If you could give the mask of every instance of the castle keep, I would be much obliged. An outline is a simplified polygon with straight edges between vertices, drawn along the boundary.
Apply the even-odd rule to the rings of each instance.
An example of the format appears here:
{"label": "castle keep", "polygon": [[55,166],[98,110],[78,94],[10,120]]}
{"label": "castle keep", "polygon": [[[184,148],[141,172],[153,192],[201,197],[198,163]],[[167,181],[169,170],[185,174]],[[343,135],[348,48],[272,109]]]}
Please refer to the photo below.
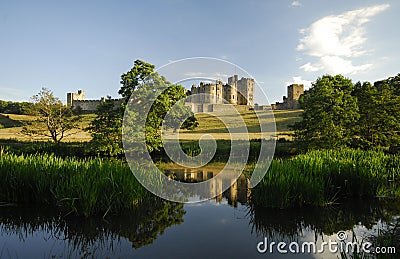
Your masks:
{"label": "castle keep", "polygon": [[228,78],[228,84],[224,84],[218,80],[214,83],[205,83],[201,82],[200,86],[192,85],[191,89],[188,93],[188,96],[198,94],[205,94],[189,97],[189,103],[200,103],[219,104],[223,104],[223,99],[224,99],[231,104],[238,105],[254,106],[254,78],[242,78],[238,81],[238,74]]}

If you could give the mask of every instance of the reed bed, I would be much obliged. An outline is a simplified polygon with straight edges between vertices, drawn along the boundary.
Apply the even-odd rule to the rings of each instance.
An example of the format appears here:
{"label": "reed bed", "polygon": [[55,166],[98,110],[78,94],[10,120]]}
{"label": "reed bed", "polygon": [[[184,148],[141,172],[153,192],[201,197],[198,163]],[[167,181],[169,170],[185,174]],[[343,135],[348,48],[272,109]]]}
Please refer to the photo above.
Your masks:
{"label": "reed bed", "polygon": [[122,210],[135,207],[146,197],[150,195],[136,179],[126,163],[116,160],[110,161],[100,158],[80,159],[68,157],[62,158],[47,154],[39,155],[17,155],[0,150],[0,201],[12,203],[32,203],[58,206],[69,211],[86,217],[97,214],[104,215],[108,213],[117,213]]}
{"label": "reed bed", "polygon": [[267,173],[260,183],[252,191],[252,203],[258,206],[283,208],[305,206],[305,205],[320,206],[325,206],[341,199],[359,197],[383,197],[400,198],[400,156],[386,154],[382,152],[345,149],[342,150],[329,150],[311,151],[305,154],[299,155],[290,159],[277,159],[273,161]]}

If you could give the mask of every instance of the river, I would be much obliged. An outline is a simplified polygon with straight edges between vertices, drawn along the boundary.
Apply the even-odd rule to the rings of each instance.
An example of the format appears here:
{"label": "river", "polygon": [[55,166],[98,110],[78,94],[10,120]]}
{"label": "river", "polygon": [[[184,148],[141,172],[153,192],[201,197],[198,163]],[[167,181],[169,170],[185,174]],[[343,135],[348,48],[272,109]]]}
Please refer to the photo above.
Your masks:
{"label": "river", "polygon": [[[0,258],[192,258],[338,258],[339,252],[330,251],[326,246],[323,252],[310,253],[301,249],[303,242],[314,242],[318,251],[324,241],[340,242],[336,234],[343,230],[350,242],[354,236],[361,244],[366,236],[376,235],[378,229],[384,228],[387,224],[400,215],[399,204],[374,200],[353,200],[323,208],[279,209],[258,208],[251,205],[248,181],[245,176],[241,176],[236,184],[222,194],[211,200],[199,203],[189,204],[171,203],[156,197],[144,203],[136,209],[119,215],[109,215],[97,218],[84,219],[58,211],[53,208],[18,206],[0,206]],[[268,249],[262,253],[265,240],[268,248],[271,242],[299,243],[300,253],[278,253],[276,245],[271,253]]]}

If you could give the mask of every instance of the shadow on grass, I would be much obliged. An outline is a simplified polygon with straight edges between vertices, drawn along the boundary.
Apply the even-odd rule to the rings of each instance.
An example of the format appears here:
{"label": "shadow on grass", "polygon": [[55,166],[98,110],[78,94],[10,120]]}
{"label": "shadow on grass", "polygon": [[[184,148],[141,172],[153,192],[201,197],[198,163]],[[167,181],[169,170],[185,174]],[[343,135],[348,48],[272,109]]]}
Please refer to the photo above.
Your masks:
{"label": "shadow on grass", "polygon": [[0,114],[0,128],[8,128],[19,127],[23,125],[24,124],[19,121],[15,120],[8,118],[10,117],[6,115]]}

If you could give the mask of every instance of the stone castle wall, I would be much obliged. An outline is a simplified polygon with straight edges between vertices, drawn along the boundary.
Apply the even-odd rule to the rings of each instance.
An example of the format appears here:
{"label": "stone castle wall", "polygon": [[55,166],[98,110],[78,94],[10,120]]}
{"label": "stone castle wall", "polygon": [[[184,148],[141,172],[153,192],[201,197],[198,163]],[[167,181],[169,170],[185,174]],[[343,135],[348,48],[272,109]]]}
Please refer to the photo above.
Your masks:
{"label": "stone castle wall", "polygon": [[74,101],[78,101],[85,100],[85,91],[82,90],[78,90],[78,93],[67,93],[67,104],[68,106],[72,106],[73,102]]}
{"label": "stone castle wall", "polygon": [[[106,100],[107,99],[103,98],[99,100],[74,100],[71,107],[72,107],[73,110],[79,110],[83,112],[81,113],[95,113],[97,109],[97,107],[105,102]],[[123,100],[121,99],[111,99],[114,103],[114,108],[118,108],[122,103]]]}
{"label": "stone castle wall", "polygon": [[[211,112],[230,112],[232,111],[230,107],[230,105],[224,104],[216,104],[202,103],[204,104],[198,103],[187,102],[184,104],[192,109],[190,110],[194,113]],[[247,105],[234,105],[237,111],[245,111],[251,108]]]}
{"label": "stone castle wall", "polygon": [[[71,107],[73,110],[82,112],[83,113],[95,113],[97,109],[98,106],[104,103],[107,99],[104,97],[98,100],[85,100],[85,92],[82,90],[78,90],[78,93],[67,93],[67,105]],[[114,103],[114,107],[117,108],[122,104],[123,100],[124,99],[111,99]]]}

